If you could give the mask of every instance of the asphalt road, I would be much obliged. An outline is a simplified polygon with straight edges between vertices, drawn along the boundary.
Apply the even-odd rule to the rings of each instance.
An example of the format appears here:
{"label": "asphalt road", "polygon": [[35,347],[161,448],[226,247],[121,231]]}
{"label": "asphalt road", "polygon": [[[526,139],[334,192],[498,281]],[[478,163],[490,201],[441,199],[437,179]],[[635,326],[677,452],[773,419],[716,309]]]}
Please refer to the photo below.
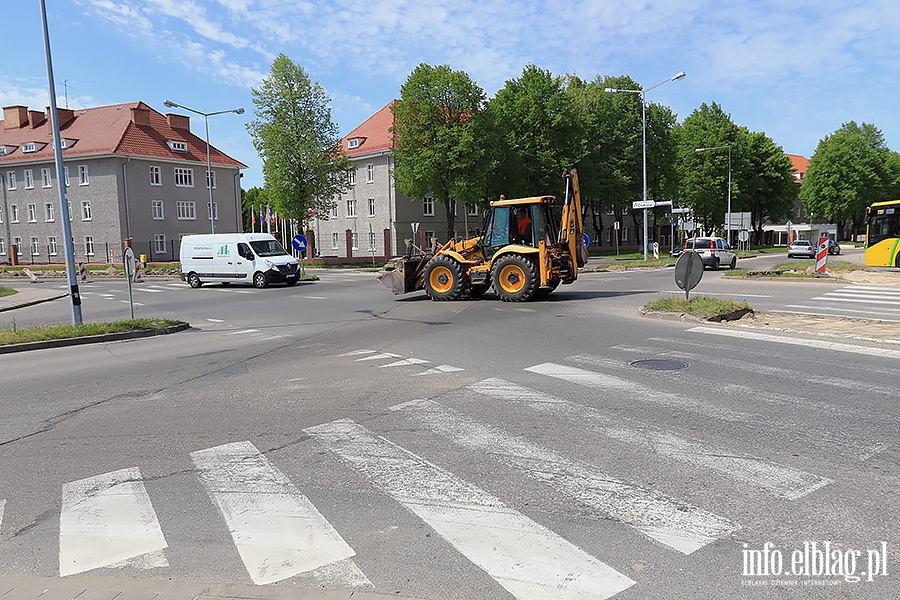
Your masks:
{"label": "asphalt road", "polygon": [[[589,273],[540,302],[507,305],[488,293],[481,301],[433,303],[419,293],[395,299],[367,274],[326,273],[315,285],[260,290],[211,286],[193,290],[176,282],[149,282],[137,295],[136,313],[185,318],[195,327],[189,332],[137,341],[1,356],[0,472],[0,575],[73,575],[217,582],[373,591],[427,599],[576,598],[887,598],[899,596],[896,376],[900,347],[892,344],[767,333],[701,324],[639,319],[637,307],[673,287],[671,271]],[[842,285],[825,283],[770,285],[721,281],[718,273],[706,273],[697,292],[747,294],[778,307]],[[129,310],[120,284],[100,281],[85,289],[85,314],[114,318]],[[68,315],[64,301],[14,311],[17,322]],[[815,560],[826,552],[833,559],[827,574]],[[771,575],[778,562],[801,573]]]}

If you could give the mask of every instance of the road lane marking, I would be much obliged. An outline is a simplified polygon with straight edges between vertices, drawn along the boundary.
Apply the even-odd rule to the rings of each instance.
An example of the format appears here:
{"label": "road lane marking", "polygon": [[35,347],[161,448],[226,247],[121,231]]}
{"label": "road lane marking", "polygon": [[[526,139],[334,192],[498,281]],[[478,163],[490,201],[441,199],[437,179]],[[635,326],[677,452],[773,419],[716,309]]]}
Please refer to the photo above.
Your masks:
{"label": "road lane marking", "polygon": [[363,357],[363,358],[356,359],[356,362],[374,360],[380,360],[390,358],[402,358],[401,355],[389,353],[379,353],[372,355]]}
{"label": "road lane marking", "polygon": [[524,515],[504,505],[499,499],[348,419],[343,419],[303,430],[366,476],[378,487],[426,523],[471,561],[477,565],[514,596],[522,600],[608,598],[631,586],[635,582]]}
{"label": "road lane marking", "polygon": [[409,365],[426,364],[431,361],[415,358],[407,358],[388,364],[384,365],[380,365],[379,368],[384,368]]}
{"label": "road lane marking", "polygon": [[429,400],[417,400],[390,407],[391,411],[400,412],[427,426],[433,431],[466,448],[484,453],[548,485],[584,505],[636,529],[645,535],[683,554],[690,554],[709,543],[734,531],[738,527],[724,518],[701,509],[604,473],[596,466],[577,460],[571,460],[557,453],[492,427],[478,423],[454,410]]}
{"label": "road lane marking", "polygon": [[760,488],[773,495],[790,499],[798,499],[832,482],[832,480],[759,458],[683,437],[648,424],[607,415],[591,407],[568,401],[497,378],[491,378],[471,385],[469,389],[482,395],[519,405],[524,405],[535,411],[563,417],[575,423],[589,424],[592,429],[612,438],[634,445],[656,454],[694,466],[708,469],[752,487]]}
{"label": "road lane marking", "polygon": [[687,332],[755,340],[775,343],[792,345],[851,353],[895,359],[900,358],[900,351],[888,348],[872,348],[837,342],[779,336],[744,330],[738,330],[720,329],[711,327],[699,326],[688,329]]}
{"label": "road lane marking", "polygon": [[373,350],[361,349],[363,350],[357,350],[337,355],[339,357],[343,357],[360,355],[373,354],[377,352]]}
{"label": "road lane marking", "polygon": [[[262,585],[277,582],[296,575],[338,563],[355,555],[354,551],[301,492],[249,442],[237,442],[190,453],[199,472],[199,476],[211,498],[219,508],[243,562],[255,584]],[[351,568],[353,578],[362,575],[351,561],[340,563]]]}
{"label": "road lane marking", "polygon": [[893,301],[873,296],[847,295],[829,294],[831,295],[820,296],[812,298],[812,300],[817,300],[835,302],[848,302],[864,304],[874,304],[883,305],[900,306],[900,300],[896,301]]}
{"label": "road lane marking", "polygon": [[327,298],[326,297],[318,296],[304,296],[302,297],[306,299],[321,300],[327,300]]}
{"label": "road lane marking", "polygon": [[239,335],[243,334],[256,333],[260,331],[257,329],[247,329],[243,330],[229,332],[224,335]]}
{"label": "road lane marking", "polygon": [[420,376],[425,375],[446,373],[463,371],[465,369],[449,365],[441,365],[436,367],[429,369],[421,373],[418,373],[412,376]]}
{"label": "road lane marking", "polygon": [[639,402],[647,402],[736,422],[744,422],[751,419],[751,414],[705,403],[692,398],[688,398],[675,394],[658,390],[633,381],[602,373],[554,363],[544,363],[524,369],[527,371],[575,383],[583,386],[625,393],[632,399]]}
{"label": "road lane marking", "polygon": [[150,559],[144,567],[169,566],[162,552],[167,546],[138,468],[128,468],[64,484],[62,490],[62,502],[60,516],[59,561],[61,577],[91,570],[95,568],[117,566],[144,556]]}

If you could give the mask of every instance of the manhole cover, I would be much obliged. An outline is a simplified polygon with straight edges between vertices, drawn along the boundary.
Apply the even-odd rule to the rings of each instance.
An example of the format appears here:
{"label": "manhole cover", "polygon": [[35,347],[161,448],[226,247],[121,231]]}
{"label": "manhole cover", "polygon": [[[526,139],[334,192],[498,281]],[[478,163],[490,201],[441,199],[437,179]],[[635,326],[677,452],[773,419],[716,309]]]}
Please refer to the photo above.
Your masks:
{"label": "manhole cover", "polygon": [[635,367],[656,370],[678,370],[687,368],[688,364],[681,361],[661,359],[643,359],[630,362],[629,364]]}

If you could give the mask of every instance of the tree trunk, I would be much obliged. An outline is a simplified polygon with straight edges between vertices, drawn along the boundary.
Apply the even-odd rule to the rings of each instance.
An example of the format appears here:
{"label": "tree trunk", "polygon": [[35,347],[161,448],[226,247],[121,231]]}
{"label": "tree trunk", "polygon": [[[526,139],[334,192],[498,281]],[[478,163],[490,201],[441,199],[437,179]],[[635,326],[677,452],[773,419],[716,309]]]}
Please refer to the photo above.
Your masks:
{"label": "tree trunk", "polygon": [[456,200],[450,199],[445,203],[445,207],[447,226],[447,241],[454,238],[455,228],[455,216]]}

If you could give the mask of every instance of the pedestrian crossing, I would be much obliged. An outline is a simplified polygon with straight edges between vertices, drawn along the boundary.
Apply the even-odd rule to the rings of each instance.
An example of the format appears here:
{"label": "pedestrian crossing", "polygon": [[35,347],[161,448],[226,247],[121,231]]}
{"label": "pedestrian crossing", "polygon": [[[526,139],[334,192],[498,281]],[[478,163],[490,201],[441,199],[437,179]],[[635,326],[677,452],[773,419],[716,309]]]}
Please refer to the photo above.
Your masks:
{"label": "pedestrian crossing", "polygon": [[[670,465],[670,473],[728,480],[744,496],[784,507],[812,498],[835,485],[835,478],[809,468],[698,437],[701,428],[685,432],[654,423],[651,417],[635,418],[606,405],[591,405],[578,390],[612,397],[624,404],[662,408],[730,427],[767,427],[788,438],[802,430],[771,416],[787,399],[753,400],[740,409],[669,391],[651,378],[635,378],[622,356],[665,352],[650,339],[645,346],[613,346],[608,354],[581,354],[523,367],[520,378],[472,377],[464,369],[402,354],[368,349],[349,350],[330,357],[386,377],[441,373],[460,376],[461,385],[447,395],[398,403],[385,410],[385,421],[342,418],[306,427],[297,444],[308,444],[316,463],[307,463],[281,451],[263,452],[247,439],[189,451],[190,475],[210,500],[187,511],[207,511],[233,544],[235,565],[256,585],[305,580],[329,588],[392,593],[383,583],[392,558],[360,542],[367,519],[337,518],[305,470],[346,471],[366,492],[396,505],[410,522],[418,522],[465,562],[494,582],[498,590],[484,597],[510,596],[527,600],[609,598],[642,585],[640,572],[629,569],[622,552],[661,553],[682,561],[721,541],[734,541],[743,517],[711,493],[682,498],[677,490],[649,486],[563,444],[518,430],[478,409],[488,400],[495,413],[528,415],[592,439],[607,438],[638,461],[657,460]],[[186,540],[163,533],[185,515],[171,514],[174,499],[163,496],[136,465],[62,484],[59,514],[58,571],[59,576],[98,573],[166,572],[179,566],[170,539]],[[560,503],[585,509],[631,540],[626,550],[603,537],[574,539],[543,511],[522,509],[527,503],[489,476],[475,476],[446,460],[446,446],[456,448],[468,463],[503,469],[546,491]],[[822,449],[859,463],[885,447],[842,438],[840,432],[818,431],[809,436],[823,438]],[[744,364],[748,374],[787,378],[787,368]],[[816,384],[845,390],[858,383],[846,378],[821,378]],[[402,431],[425,432],[441,444],[416,443]],[[412,557],[423,570],[439,568],[424,555]],[[687,342],[672,355],[700,357]],[[828,404],[807,399],[809,409],[826,409]],[[0,528],[8,503],[0,498]],[[889,392],[871,382],[868,392]],[[550,393],[545,387],[568,390],[571,394]],[[701,378],[695,385],[713,385]]]}
{"label": "pedestrian crossing", "polygon": [[851,285],[813,297],[805,303],[786,305],[785,310],[789,312],[797,312],[816,315],[837,315],[847,317],[870,318],[888,321],[900,321],[900,289],[895,287],[864,285]]}

